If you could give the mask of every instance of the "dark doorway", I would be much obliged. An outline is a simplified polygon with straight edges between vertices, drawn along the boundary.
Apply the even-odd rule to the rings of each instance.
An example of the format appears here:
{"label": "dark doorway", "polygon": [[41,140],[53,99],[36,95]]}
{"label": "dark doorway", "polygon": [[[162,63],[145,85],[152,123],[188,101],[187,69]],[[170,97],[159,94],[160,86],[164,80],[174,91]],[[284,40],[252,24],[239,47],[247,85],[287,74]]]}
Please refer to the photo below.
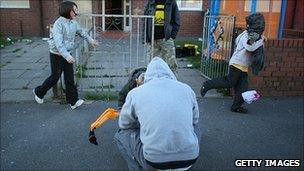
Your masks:
{"label": "dark doorway", "polygon": [[[105,3],[105,14],[108,14],[119,15],[123,14],[123,0],[106,0]],[[111,17],[107,17],[106,16],[105,21],[106,30],[122,30],[123,18]]]}

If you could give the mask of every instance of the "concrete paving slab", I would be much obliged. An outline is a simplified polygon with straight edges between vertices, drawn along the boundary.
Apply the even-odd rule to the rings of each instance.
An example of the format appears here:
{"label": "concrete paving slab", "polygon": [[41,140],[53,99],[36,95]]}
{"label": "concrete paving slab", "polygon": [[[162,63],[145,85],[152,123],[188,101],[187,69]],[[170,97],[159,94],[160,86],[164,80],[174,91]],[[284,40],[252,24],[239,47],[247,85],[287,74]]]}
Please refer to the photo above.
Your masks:
{"label": "concrete paving slab", "polygon": [[1,54],[0,60],[1,64],[6,64],[6,65],[15,59],[17,59],[17,56],[16,55],[6,54],[1,55],[3,54]]}
{"label": "concrete paving slab", "polygon": [[34,78],[42,78],[46,79],[49,75],[50,77],[51,72],[50,69],[37,70],[31,69],[33,70],[25,70],[25,72],[19,77],[22,79],[28,79],[32,80]]}
{"label": "concrete paving slab", "polygon": [[38,79],[37,77],[32,79],[31,79],[30,83],[26,86],[30,89],[31,89],[35,88],[43,83],[43,81],[48,77],[42,78],[44,77],[39,77]]}
{"label": "concrete paving slab", "polygon": [[49,54],[48,55],[40,56],[40,59],[36,62],[41,63],[50,63],[50,59]]}
{"label": "concrete paving slab", "polygon": [[19,63],[34,63],[39,61],[41,57],[39,56],[34,56],[36,55],[31,56],[27,56],[27,57],[23,55],[22,57],[17,58],[11,61],[13,62],[16,63],[14,62]]}
{"label": "concrete paving slab", "polygon": [[5,66],[1,68],[6,69],[24,69],[28,70],[33,69],[39,69],[41,70],[47,67],[49,67],[49,65],[45,63],[20,63],[17,65],[14,63],[10,63]]}
{"label": "concrete paving slab", "polygon": [[6,79],[2,78],[4,79],[1,78],[1,89],[22,89],[26,88],[30,81],[29,79]]}
{"label": "concrete paving slab", "polygon": [[110,86],[111,86],[111,89],[115,89],[118,91],[120,91],[123,86],[127,83],[128,78],[126,77],[118,77],[114,79],[108,78],[84,78],[80,80],[78,84],[79,84],[80,90],[81,88],[86,89],[91,89],[93,88],[102,89],[102,87],[107,88]]}
{"label": "concrete paving slab", "polygon": [[[17,102],[30,101],[34,101],[34,96],[31,88],[26,88],[28,89],[18,89],[14,90],[10,89],[7,89],[2,92],[1,93],[1,103],[4,102]],[[49,93],[47,93],[45,97],[44,96],[45,101],[50,101],[52,96],[51,92]]]}
{"label": "concrete paving slab", "polygon": [[1,75],[1,80],[4,79],[8,78],[7,79],[11,78],[9,79],[19,78],[22,74],[26,72],[28,70],[5,70],[1,69],[0,71]]}

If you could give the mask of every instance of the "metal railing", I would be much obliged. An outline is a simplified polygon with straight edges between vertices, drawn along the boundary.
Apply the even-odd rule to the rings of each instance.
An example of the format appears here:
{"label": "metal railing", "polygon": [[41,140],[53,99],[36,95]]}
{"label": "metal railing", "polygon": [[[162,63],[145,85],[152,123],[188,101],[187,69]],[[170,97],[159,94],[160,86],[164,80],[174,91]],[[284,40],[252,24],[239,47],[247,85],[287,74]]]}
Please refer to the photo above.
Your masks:
{"label": "metal railing", "polygon": [[[90,35],[99,42],[99,47],[95,48],[89,47],[86,41],[79,41],[81,42],[75,51],[77,64],[76,69],[76,79],[80,92],[103,92],[108,91],[115,92],[120,91],[123,86],[127,83],[129,72],[136,67],[146,66],[154,54],[147,52],[153,52],[153,45],[146,43],[147,20],[151,19],[153,25],[154,21],[154,16],[136,15],[119,15],[97,14],[83,14],[79,17],[78,21],[83,27],[90,31]],[[126,25],[126,23],[120,23],[128,20],[128,29],[122,28],[117,26]],[[154,27],[152,27],[152,43],[154,39]],[[104,21],[107,21],[107,24],[103,24]]]}
{"label": "metal railing", "polygon": [[214,16],[208,14],[204,16],[204,19],[202,48],[201,65],[201,72],[205,77],[209,79],[226,75],[228,71],[228,63],[233,51],[233,38],[235,22],[235,17],[233,16],[218,15]]}

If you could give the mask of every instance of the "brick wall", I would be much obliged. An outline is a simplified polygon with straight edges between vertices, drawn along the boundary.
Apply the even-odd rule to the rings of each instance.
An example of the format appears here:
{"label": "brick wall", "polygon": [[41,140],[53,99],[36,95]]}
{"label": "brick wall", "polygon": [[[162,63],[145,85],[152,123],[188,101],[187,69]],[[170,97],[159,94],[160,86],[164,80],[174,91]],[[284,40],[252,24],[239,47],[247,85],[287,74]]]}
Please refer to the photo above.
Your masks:
{"label": "brick wall", "polygon": [[178,37],[189,37],[187,36],[193,37],[197,37],[202,35],[203,28],[202,23],[203,25],[203,16],[202,12],[198,12],[190,11],[188,12],[181,12],[181,25],[180,30],[178,34]]}
{"label": "brick wall", "polygon": [[41,10],[40,1],[34,0],[30,0],[30,8],[19,9],[13,8],[1,8],[1,15],[0,27],[1,33],[5,36],[18,36],[16,37],[25,36],[41,36],[42,34],[41,19]]}
{"label": "brick wall", "polygon": [[43,0],[42,6],[43,12],[43,16],[42,14],[43,20],[43,26],[42,24],[44,36],[48,37],[49,35],[49,25],[54,23],[59,16],[59,6],[62,1],[63,0]]}
{"label": "brick wall", "polygon": [[303,96],[304,94],[304,39],[297,40],[293,39],[283,39],[281,40],[268,40],[265,45],[266,57],[266,68],[257,76],[249,75],[250,84],[249,85],[253,88],[259,91],[264,96]]}
{"label": "brick wall", "polygon": [[[49,25],[53,23],[58,17],[58,11],[59,5],[62,0],[30,0],[30,9],[9,9],[1,8],[1,17],[0,26],[1,34],[8,36],[49,36]],[[203,17],[202,12],[192,11],[193,12],[185,11],[180,11],[181,17],[181,26],[180,30],[178,34],[179,37],[187,37],[189,36],[194,37],[202,35],[202,27]],[[132,0],[132,14],[143,14],[144,7],[145,7],[147,0]],[[101,0],[92,0],[92,7],[93,13],[101,13]],[[203,1],[203,9],[205,10],[209,5],[208,1]]]}

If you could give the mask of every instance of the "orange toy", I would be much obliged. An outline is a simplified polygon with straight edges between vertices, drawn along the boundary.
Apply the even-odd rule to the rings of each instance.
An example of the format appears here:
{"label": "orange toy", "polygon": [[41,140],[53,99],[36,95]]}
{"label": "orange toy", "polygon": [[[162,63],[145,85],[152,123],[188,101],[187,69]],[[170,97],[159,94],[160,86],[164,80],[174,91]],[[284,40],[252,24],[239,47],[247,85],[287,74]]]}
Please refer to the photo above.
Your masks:
{"label": "orange toy", "polygon": [[112,119],[116,119],[119,115],[118,111],[112,108],[109,108],[103,112],[98,118],[95,122],[93,122],[90,126],[89,141],[92,143],[96,145],[98,145],[97,139],[96,139],[94,131],[107,121],[107,120]]}

